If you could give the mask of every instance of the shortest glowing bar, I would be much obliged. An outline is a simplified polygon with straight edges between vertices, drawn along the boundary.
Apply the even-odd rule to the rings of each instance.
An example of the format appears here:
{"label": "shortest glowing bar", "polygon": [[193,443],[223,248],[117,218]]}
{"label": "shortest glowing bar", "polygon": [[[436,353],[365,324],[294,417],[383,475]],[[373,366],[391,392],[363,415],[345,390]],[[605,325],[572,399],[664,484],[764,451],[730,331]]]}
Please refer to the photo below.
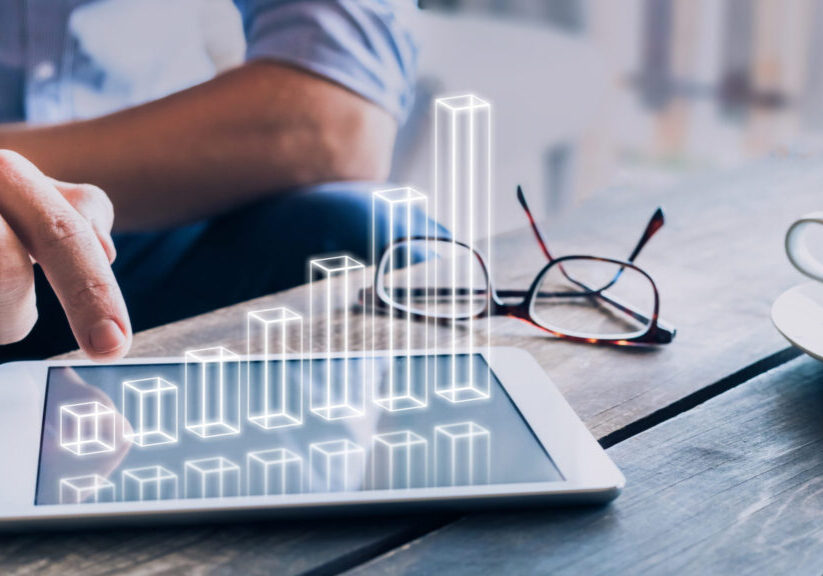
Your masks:
{"label": "shortest glowing bar", "polygon": [[[365,351],[366,323],[364,314],[355,315],[351,309],[357,303],[360,290],[366,286],[365,266],[347,255],[310,260],[310,349],[321,356],[310,361],[311,407],[312,412],[328,420],[333,420],[361,416],[365,409],[366,367],[362,360],[352,360],[352,356],[362,356]],[[339,357],[330,358],[333,354]]]}
{"label": "shortest glowing bar", "polygon": [[[303,376],[303,317],[286,307],[267,309],[248,313],[247,336],[249,356],[261,351],[261,361],[248,360],[248,418],[250,422],[266,430],[302,424]],[[298,358],[286,360],[282,357],[290,353],[296,353]]]}
{"label": "shortest glowing bar", "polygon": [[126,470],[122,471],[122,482],[121,497],[123,501],[142,501],[176,499],[178,495],[178,476],[162,466],[157,465]]}
{"label": "shortest glowing bar", "polygon": [[[429,257],[428,240],[416,240],[412,250],[410,242],[414,234],[426,236],[427,230],[415,230],[414,215],[428,214],[428,200],[425,195],[409,187],[377,191],[373,193],[372,254],[374,264],[378,266],[380,258],[378,243],[387,242],[389,247],[378,274],[377,289],[394,304],[397,312],[386,315],[373,304],[373,343],[386,342],[388,351],[395,356],[388,366],[386,376],[379,379],[375,373],[372,379],[374,402],[385,410],[398,411],[425,407],[427,403],[428,378],[427,355],[423,355],[418,361],[413,361],[411,351],[415,348],[427,349],[427,318],[429,313],[428,298],[419,293],[429,287],[428,264],[420,261]],[[394,249],[394,244],[403,241],[409,249]],[[422,320],[415,320],[415,314],[422,314]],[[377,316],[386,317],[386,322],[379,321]],[[418,345],[413,344],[416,335],[420,341]],[[384,230],[377,229],[379,225],[385,226]]]}
{"label": "shortest glowing bar", "polygon": [[184,471],[185,498],[214,498],[231,497],[240,495],[240,466],[221,456],[185,462]]}
{"label": "shortest glowing bar", "polygon": [[398,431],[374,436],[372,446],[372,484],[374,489],[405,489],[425,487],[427,483],[427,461],[428,447],[426,439],[410,431]]}
{"label": "shortest glowing bar", "polygon": [[240,434],[240,391],[241,386],[240,371],[240,357],[226,348],[217,347],[185,352],[185,426],[191,432],[203,438],[208,438]]}
{"label": "shortest glowing bar", "polygon": [[359,490],[362,486],[365,472],[365,452],[362,447],[346,439],[310,444],[310,478],[309,487],[312,492],[331,492]]}
{"label": "shortest glowing bar", "polygon": [[114,409],[96,401],[60,406],[59,434],[61,447],[77,455],[88,455],[115,451],[115,413]]}
{"label": "shortest glowing bar", "polygon": [[178,440],[178,387],[159,377],[143,379],[124,381],[122,386],[123,426],[123,437],[142,447],[174,443]]}
{"label": "shortest glowing bar", "polygon": [[435,486],[445,486],[488,484],[490,477],[490,431],[473,422],[464,422],[448,425],[435,427],[434,433],[435,437]]}
{"label": "shortest glowing bar", "polygon": [[60,479],[59,500],[60,504],[99,503],[110,502],[114,502],[115,498],[115,485],[107,479],[97,474]]}
{"label": "shortest glowing bar", "polygon": [[303,462],[300,456],[284,448],[279,448],[262,451],[250,452],[247,456],[247,496],[294,494],[302,492],[302,480]]}

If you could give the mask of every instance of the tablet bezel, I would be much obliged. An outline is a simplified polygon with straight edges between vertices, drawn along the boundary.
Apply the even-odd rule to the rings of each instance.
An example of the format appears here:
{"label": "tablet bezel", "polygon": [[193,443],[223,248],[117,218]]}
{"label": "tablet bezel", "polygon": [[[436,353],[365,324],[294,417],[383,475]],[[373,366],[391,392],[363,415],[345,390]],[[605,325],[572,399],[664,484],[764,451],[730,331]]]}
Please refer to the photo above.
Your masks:
{"label": "tablet bezel", "polygon": [[[273,498],[264,496],[198,500],[182,499],[151,502],[123,502],[75,505],[34,505],[48,369],[52,367],[87,366],[92,363],[82,360],[66,360],[12,363],[0,366],[0,462],[6,463],[6,473],[0,475],[0,529],[13,529],[28,526],[45,526],[164,521],[263,515],[270,518],[315,512],[321,514],[398,512],[407,504],[418,511],[444,507],[468,509],[512,503],[542,501],[547,503],[604,502],[617,497],[625,482],[623,476],[531,355],[519,348],[499,348],[473,350],[483,355],[524,419],[553,460],[564,479],[560,481],[396,490],[290,495]],[[121,365],[183,363],[183,358],[130,358],[116,363]],[[387,351],[377,351],[376,355],[388,355]]]}

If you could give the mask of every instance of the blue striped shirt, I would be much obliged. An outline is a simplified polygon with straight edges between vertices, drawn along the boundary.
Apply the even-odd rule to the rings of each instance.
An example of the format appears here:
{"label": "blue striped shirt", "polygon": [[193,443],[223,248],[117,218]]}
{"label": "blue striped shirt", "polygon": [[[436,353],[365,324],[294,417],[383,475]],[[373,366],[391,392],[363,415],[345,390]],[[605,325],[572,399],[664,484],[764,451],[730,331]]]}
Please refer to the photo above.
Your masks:
{"label": "blue striped shirt", "polygon": [[[57,122],[73,118],[95,116],[150,100],[208,79],[215,73],[186,10],[215,0],[3,0],[0,4],[0,121]],[[380,105],[402,123],[412,104],[417,51],[405,14],[416,9],[415,0],[234,0],[241,15],[247,45],[246,60],[270,59],[298,67],[333,81]]]}

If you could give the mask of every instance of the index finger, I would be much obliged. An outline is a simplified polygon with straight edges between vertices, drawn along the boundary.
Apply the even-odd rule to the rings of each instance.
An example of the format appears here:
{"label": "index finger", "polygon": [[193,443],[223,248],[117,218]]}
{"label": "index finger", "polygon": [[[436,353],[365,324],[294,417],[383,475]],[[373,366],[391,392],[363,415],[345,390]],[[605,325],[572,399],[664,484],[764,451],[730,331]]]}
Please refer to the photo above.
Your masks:
{"label": "index finger", "polygon": [[32,164],[18,154],[0,150],[0,212],[29,252],[42,267],[65,311],[78,344],[93,359],[112,359],[122,356],[128,349],[131,339],[131,329],[125,303],[105,254],[91,226],[68,202],[48,179]]}
{"label": "index finger", "polygon": [[116,250],[111,235],[114,217],[113,206],[105,193],[98,187],[87,184],[74,184],[66,183],[50,178],[49,180],[75,210],[89,222],[104,250],[108,258],[110,264],[114,262],[116,255]]}

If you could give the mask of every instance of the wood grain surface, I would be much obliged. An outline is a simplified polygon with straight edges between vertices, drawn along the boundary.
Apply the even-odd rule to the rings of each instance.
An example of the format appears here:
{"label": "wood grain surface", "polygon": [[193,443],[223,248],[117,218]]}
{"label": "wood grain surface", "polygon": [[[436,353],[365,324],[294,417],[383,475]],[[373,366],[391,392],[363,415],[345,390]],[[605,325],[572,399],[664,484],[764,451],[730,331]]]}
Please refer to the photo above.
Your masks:
{"label": "wood grain surface", "polygon": [[626,490],[612,505],[595,509],[472,515],[354,570],[353,574],[684,574],[820,574],[823,570],[823,423],[823,364],[805,357],[764,374],[696,408],[615,446],[608,452],[627,477]]}
{"label": "wood grain surface", "polygon": [[[495,319],[490,336],[492,344],[524,347],[537,358],[597,438],[618,437],[621,432],[737,374],[750,375],[745,369],[787,347],[771,325],[768,316],[770,304],[782,290],[801,280],[782,255],[782,238],[787,225],[797,216],[823,206],[823,164],[815,159],[774,159],[730,175],[715,175],[686,183],[664,193],[610,190],[543,227],[556,255],[591,253],[624,258],[636,241],[653,209],[662,203],[668,223],[637,261],[656,279],[662,296],[662,315],[680,330],[674,344],[655,351],[603,348],[553,341],[516,320]],[[180,571],[206,573],[302,572],[333,573],[388,550],[422,531],[418,520],[378,520],[354,523],[344,520],[311,523],[300,527],[262,524],[244,527],[184,528],[159,531],[137,529],[106,534],[90,533],[0,537],[0,572],[105,574],[115,570],[158,575]],[[145,332],[137,335],[131,356],[176,356],[189,348],[223,344],[239,351],[245,350],[245,312],[283,304],[305,312],[308,292],[302,287]],[[529,232],[524,230],[495,239],[493,259],[497,285],[523,288],[544,263]],[[501,201],[515,202],[514,191],[501,191]]]}
{"label": "wood grain surface", "polygon": [[145,575],[194,574],[292,575],[311,573],[335,573],[373,557],[377,553],[401,544],[428,530],[433,525],[431,520],[387,519],[339,519],[273,524],[248,524],[239,526],[173,527],[29,534],[0,536],[0,574],[77,575],[139,574]]}

